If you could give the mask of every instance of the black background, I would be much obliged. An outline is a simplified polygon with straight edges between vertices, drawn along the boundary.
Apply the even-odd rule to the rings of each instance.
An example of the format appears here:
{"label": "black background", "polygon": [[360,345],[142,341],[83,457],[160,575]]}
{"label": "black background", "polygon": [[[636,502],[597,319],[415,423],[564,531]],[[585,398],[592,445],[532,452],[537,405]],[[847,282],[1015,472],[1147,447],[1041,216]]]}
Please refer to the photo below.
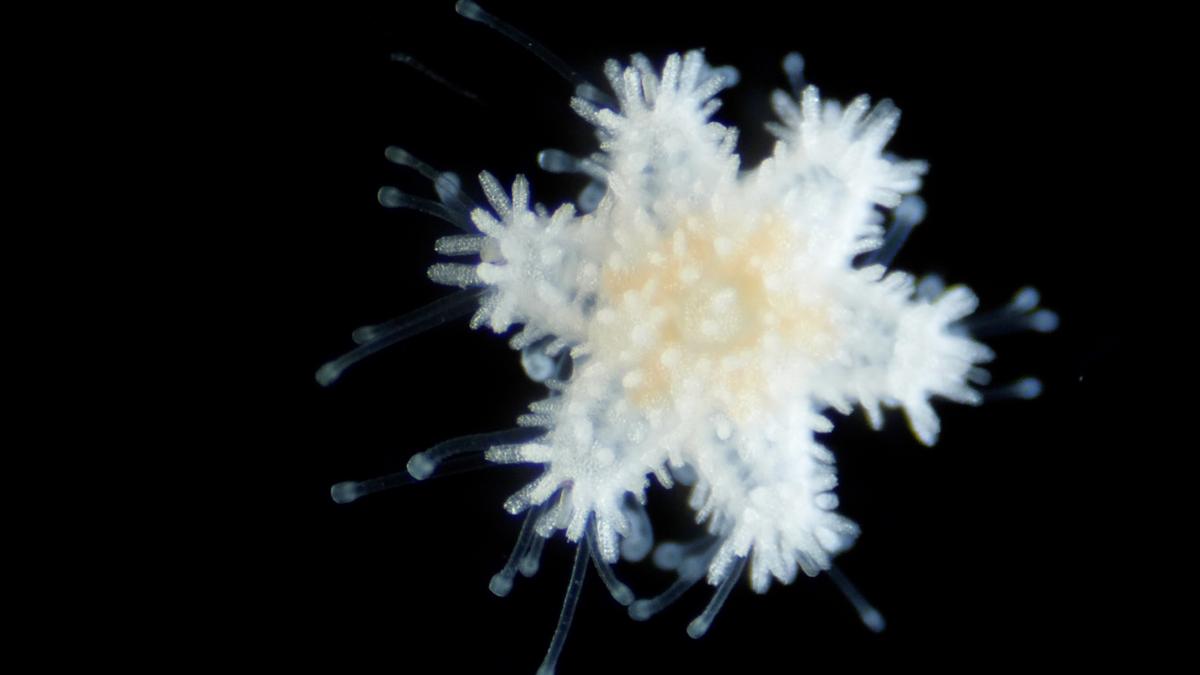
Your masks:
{"label": "black background", "polygon": [[[657,62],[672,51],[705,46],[710,63],[738,66],[743,81],[725,94],[718,119],[740,127],[744,164],[752,165],[770,150],[768,93],[785,84],[778,62],[790,50],[801,51],[822,94],[845,100],[860,93],[892,98],[905,114],[890,150],[931,162],[924,190],[930,213],[896,261],[898,268],[970,284],[987,307],[1003,304],[1020,285],[1035,285],[1063,320],[1059,333],[994,338],[996,382],[1037,374],[1046,393],[1034,402],[1003,401],[975,408],[938,404],[944,430],[937,447],[922,448],[894,412],[881,433],[870,432],[860,414],[841,420],[828,441],[840,464],[842,511],[862,526],[863,536],[839,563],[890,622],[881,636],[866,632],[827,578],[803,579],[760,596],[739,584],[708,635],[693,642],[684,629],[710,596],[703,586],[648,623],[634,623],[590,576],[559,669],[563,673],[801,669],[902,663],[972,669],[999,663],[1106,661],[1125,654],[1142,630],[1128,620],[1140,602],[1114,562],[1134,553],[1136,530],[1119,505],[1148,487],[1121,477],[1119,454],[1132,436],[1126,414],[1133,369],[1126,336],[1137,298],[1123,279],[1141,263],[1112,233],[1125,219],[1111,165],[1126,143],[1096,106],[1119,97],[1116,84],[1127,80],[1105,37],[1114,17],[990,11],[925,13],[859,8],[824,13],[800,3],[741,2],[704,9],[693,3],[612,2],[591,8],[492,1],[483,5],[537,39],[598,85],[602,61],[641,50]],[[274,505],[296,546],[258,580],[250,571],[239,582],[272,589],[261,619],[286,618],[281,654],[311,665],[400,672],[534,673],[555,628],[573,550],[559,537],[549,542],[538,577],[518,580],[509,598],[492,597],[486,583],[505,561],[520,524],[499,505],[535,473],[527,468],[498,468],[428,481],[341,507],[328,500],[329,484],[401,470],[412,453],[455,435],[506,428],[539,394],[500,337],[447,325],[402,344],[352,370],[331,389],[317,387],[311,373],[349,347],[350,330],[415,308],[445,292],[424,277],[445,224],[420,214],[385,212],[374,199],[381,184],[432,197],[430,185],[382,158],[386,145],[398,144],[437,167],[470,178],[485,168],[508,184],[517,172],[531,177],[535,199],[553,205],[574,195],[579,182],[538,171],[534,155],[547,146],[585,154],[593,148],[592,131],[566,107],[571,88],[532,55],[442,3],[396,6],[362,17],[313,15],[270,69],[295,97],[277,122],[295,138],[280,159],[294,178],[271,223],[284,263],[275,287],[297,309],[283,354],[289,408],[266,452],[286,468],[286,492]],[[688,531],[682,496],[654,488],[650,496],[656,526],[669,537]],[[669,576],[622,564],[616,569],[642,597],[662,590]],[[401,50],[478,97],[473,101],[388,58]]]}

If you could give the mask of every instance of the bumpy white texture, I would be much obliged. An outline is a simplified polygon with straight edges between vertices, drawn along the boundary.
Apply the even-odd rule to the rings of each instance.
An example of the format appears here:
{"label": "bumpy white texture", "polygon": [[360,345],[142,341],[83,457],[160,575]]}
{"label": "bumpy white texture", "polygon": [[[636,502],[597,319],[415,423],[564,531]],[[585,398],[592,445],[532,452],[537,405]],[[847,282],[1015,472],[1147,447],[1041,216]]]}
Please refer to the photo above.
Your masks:
{"label": "bumpy white texture", "polygon": [[535,404],[523,423],[547,428],[536,442],[490,450],[493,461],[542,463],[545,473],[505,503],[513,513],[555,499],[537,524],[543,536],[561,528],[575,541],[593,517],[601,555],[612,562],[635,523],[623,503],[628,493],[643,501],[652,475],[669,488],[682,473],[695,475],[690,504],[722,543],[709,568],[709,583],[719,583],[737,558],[750,556],[753,588],[828,569],[834,556],[854,543],[858,527],[836,512],[834,458],[815,436],[833,428],[823,410],[851,411],[860,405],[877,428],[883,406],[903,408],[918,439],[933,445],[940,426],[928,399],[935,395],[970,404],[979,400],[965,378],[971,367],[992,357],[988,349],[952,326],[976,307],[968,289],[954,286],[932,300],[916,296],[911,276],[879,267],[855,268],[854,258],[881,245],[883,213],[919,188],[925,164],[882,154],[898,122],[898,112],[888,101],[872,108],[864,96],[843,107],[807,87],[797,101],[780,91],[771,98],[781,122],[771,127],[779,139],[773,154],[753,170],[741,170],[735,131],[711,120],[731,70],[713,68],[695,51],[669,57],[660,72],[638,54],[627,67],[610,60],[605,70],[620,105],[614,110],[577,98],[571,106],[597,128],[601,152],[594,156],[608,188],[596,211],[580,216],[570,204],[552,213],[529,206],[529,183],[518,175],[509,194],[486,172],[480,178],[492,210],[472,213],[480,237],[445,239],[438,248],[447,254],[480,256],[473,266],[437,265],[430,275],[440,282],[490,287],[472,324],[501,332],[520,324],[512,346],[554,357],[569,347],[575,366],[567,382],[551,381],[551,397]]}

